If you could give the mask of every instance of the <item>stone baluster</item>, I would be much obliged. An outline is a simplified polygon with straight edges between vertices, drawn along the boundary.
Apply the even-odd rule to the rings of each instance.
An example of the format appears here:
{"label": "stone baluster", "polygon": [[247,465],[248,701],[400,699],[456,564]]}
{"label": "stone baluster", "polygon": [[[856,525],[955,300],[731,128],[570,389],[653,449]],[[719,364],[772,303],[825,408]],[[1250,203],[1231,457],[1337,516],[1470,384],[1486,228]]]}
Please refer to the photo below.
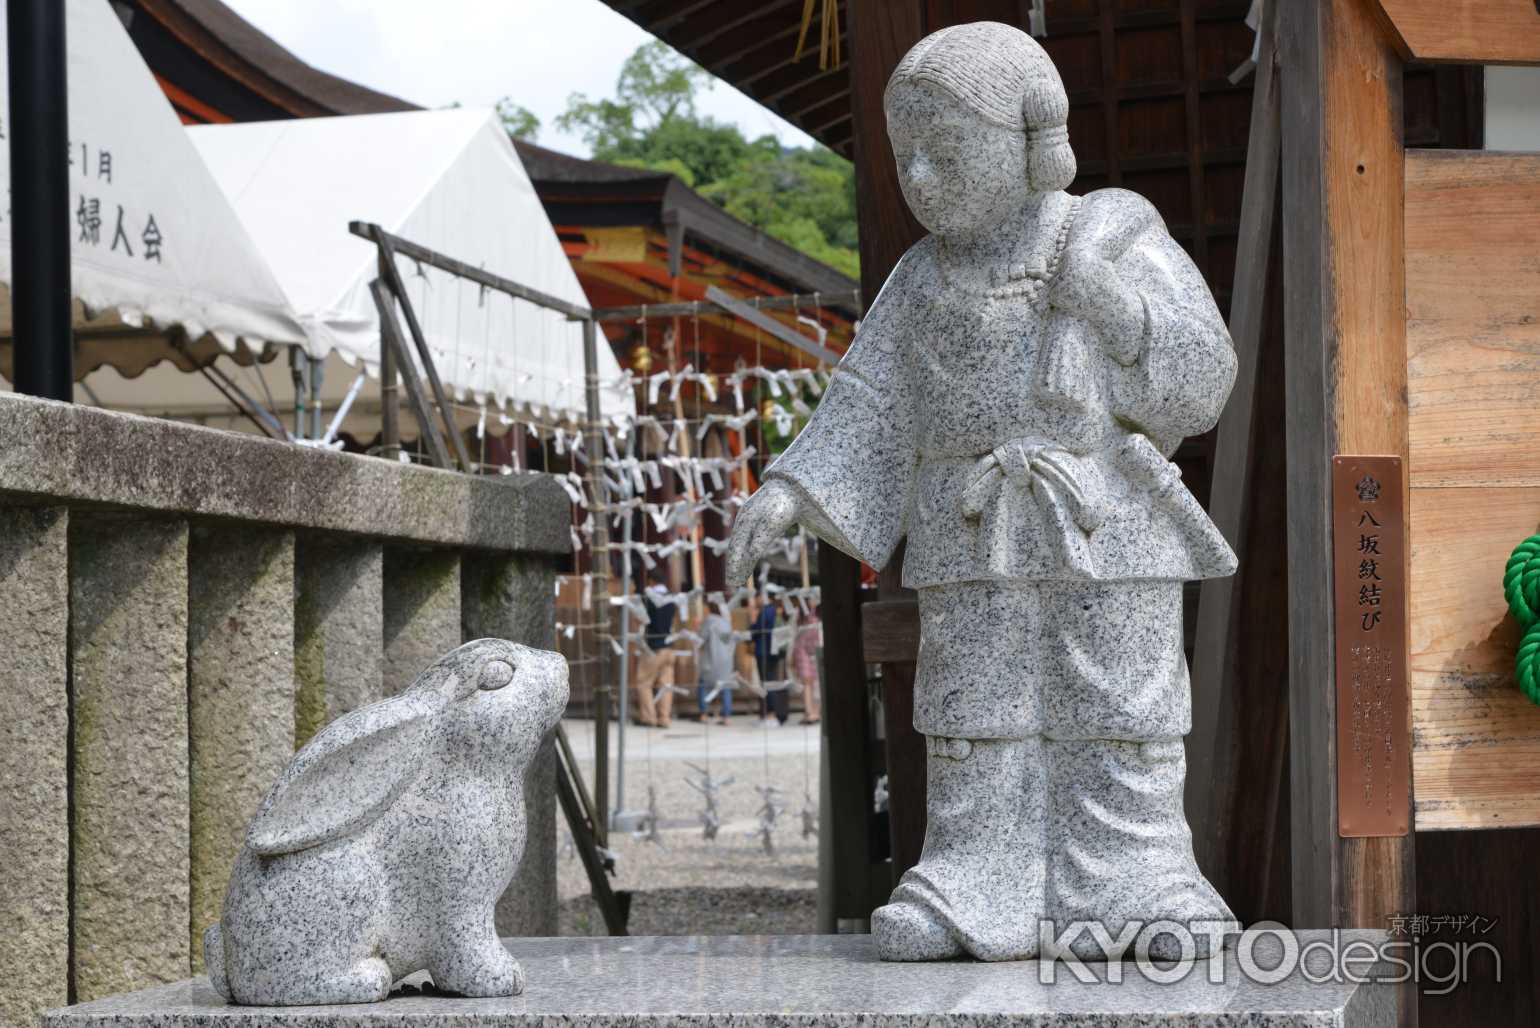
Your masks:
{"label": "stone baluster", "polygon": [[184,978],[189,974],[189,800],[187,683],[188,587],[188,526],[184,520],[74,513],[70,524],[70,642],[72,709],[72,920],[75,999],[82,1001]]}
{"label": "stone baluster", "polygon": [[295,721],[296,745],[303,745],[319,728],[340,715],[384,698],[383,549],[379,542],[335,536],[301,536],[296,549],[295,640],[295,668],[297,687]]}
{"label": "stone baluster", "polygon": [[202,932],[218,920],[231,869],[260,799],[293,757],[295,733],[295,678],[294,643],[295,543],[292,531],[244,525],[199,525],[192,530],[189,556],[187,701],[189,724],[190,794],[191,955],[194,972],[203,971]]}
{"label": "stone baluster", "polygon": [[384,692],[391,696],[409,686],[419,673],[461,643],[460,603],[460,552],[445,550],[419,550],[386,548],[383,561],[384,597]]}
{"label": "stone baluster", "polygon": [[[549,558],[475,553],[466,555],[462,573],[462,615],[464,640],[493,636],[544,649],[555,649],[555,565]],[[556,888],[556,802],[554,737],[546,737],[526,775],[524,793],[527,824],[523,858],[517,874],[497,904],[496,921],[499,933],[505,936],[537,936],[558,934]]]}
{"label": "stone baluster", "polygon": [[0,508],[0,653],[6,656],[0,667],[0,965],[9,981],[0,992],[0,1024],[32,1025],[42,1011],[68,1002],[69,955],[68,668],[68,514],[63,508]]}

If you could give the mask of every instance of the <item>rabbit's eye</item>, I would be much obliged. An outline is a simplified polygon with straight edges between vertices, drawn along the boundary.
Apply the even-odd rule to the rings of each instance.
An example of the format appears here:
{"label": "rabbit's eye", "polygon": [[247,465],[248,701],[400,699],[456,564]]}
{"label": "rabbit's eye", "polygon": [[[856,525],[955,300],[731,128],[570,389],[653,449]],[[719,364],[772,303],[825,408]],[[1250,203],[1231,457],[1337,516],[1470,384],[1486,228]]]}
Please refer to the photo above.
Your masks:
{"label": "rabbit's eye", "polygon": [[499,689],[509,684],[514,676],[514,667],[508,662],[501,660],[488,660],[481,668],[478,677],[478,689],[485,691],[490,691]]}

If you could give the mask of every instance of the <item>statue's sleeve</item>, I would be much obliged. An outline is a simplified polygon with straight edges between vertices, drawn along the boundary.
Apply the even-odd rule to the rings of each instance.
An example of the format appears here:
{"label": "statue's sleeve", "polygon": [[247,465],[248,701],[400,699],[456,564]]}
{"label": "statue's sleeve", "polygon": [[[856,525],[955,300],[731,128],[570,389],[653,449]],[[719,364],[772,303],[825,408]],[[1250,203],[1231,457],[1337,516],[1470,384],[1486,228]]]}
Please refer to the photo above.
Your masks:
{"label": "statue's sleeve", "polygon": [[1130,244],[1113,260],[1117,273],[1141,298],[1145,311],[1145,330],[1132,363],[1119,367],[1114,375],[1112,395],[1113,412],[1148,435],[1168,455],[1183,438],[1208,431],[1217,422],[1232,385],[1237,363],[1229,333],[1202,275],[1147,201],[1119,190],[1118,214],[1108,219],[1117,224],[1109,235],[1123,234]]}
{"label": "statue's sleeve", "polygon": [[878,569],[884,567],[905,530],[917,466],[911,390],[904,343],[907,267],[915,256],[912,249],[893,271],[868,312],[846,354],[835,369],[828,388],[806,426],[766,472],[765,479],[785,481],[800,493],[803,526],[834,547]]}

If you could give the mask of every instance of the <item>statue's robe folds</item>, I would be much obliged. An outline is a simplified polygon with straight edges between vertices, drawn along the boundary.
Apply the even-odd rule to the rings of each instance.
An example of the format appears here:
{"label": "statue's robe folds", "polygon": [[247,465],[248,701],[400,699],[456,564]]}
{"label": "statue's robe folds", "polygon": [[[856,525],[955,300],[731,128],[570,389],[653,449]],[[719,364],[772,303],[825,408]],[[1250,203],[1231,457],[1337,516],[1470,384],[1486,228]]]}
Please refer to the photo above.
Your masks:
{"label": "statue's robe folds", "polygon": [[[805,429],[765,474],[798,490],[809,528],[833,546],[880,569],[907,535],[903,583],[920,591],[922,638],[916,689],[916,729],[928,735],[962,738],[1076,738],[1142,740],[1180,736],[1190,728],[1190,695],[1182,650],[1180,582],[1233,573],[1235,554],[1181,482],[1169,456],[1183,438],[1214,426],[1233,381],[1236,361],[1228,333],[1203,279],[1147,200],[1110,188],[1076,199],[1059,192],[1045,198],[1035,239],[1024,242],[1029,259],[1006,286],[982,294],[947,280],[931,237],[912,246],[886,282]],[[1143,329],[1127,338],[1105,339],[1091,323],[1051,306],[1053,268],[1091,254],[1103,259],[1144,304]]]}

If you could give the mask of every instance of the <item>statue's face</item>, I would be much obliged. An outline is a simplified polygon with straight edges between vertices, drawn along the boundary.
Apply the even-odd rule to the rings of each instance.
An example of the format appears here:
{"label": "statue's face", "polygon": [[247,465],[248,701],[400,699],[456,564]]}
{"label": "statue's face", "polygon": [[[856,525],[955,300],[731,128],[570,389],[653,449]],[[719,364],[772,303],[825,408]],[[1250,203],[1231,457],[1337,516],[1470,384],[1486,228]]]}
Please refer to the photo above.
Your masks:
{"label": "statue's face", "polygon": [[911,211],[926,229],[939,236],[971,234],[997,221],[1006,212],[1020,204],[1028,192],[1025,133],[990,123],[939,87],[922,81],[897,83],[886,93],[886,119],[902,192]]}

